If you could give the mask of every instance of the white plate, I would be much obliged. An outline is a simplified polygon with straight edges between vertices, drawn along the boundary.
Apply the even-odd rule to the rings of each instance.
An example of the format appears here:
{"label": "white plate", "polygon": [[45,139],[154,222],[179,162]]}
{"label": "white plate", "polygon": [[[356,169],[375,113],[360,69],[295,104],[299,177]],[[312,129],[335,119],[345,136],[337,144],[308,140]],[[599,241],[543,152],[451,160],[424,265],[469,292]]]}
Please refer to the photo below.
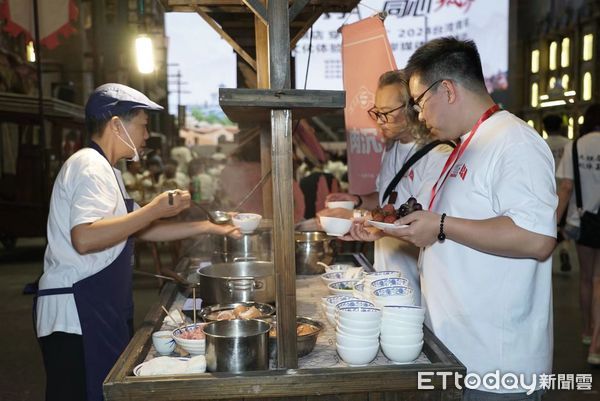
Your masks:
{"label": "white plate", "polygon": [[410,226],[408,225],[396,225],[393,223],[389,223],[379,222],[371,220],[368,220],[369,224],[377,228],[382,230],[387,229],[402,228],[406,228]]}
{"label": "white plate", "polygon": [[[140,372],[143,367],[148,364],[151,360],[138,364],[133,370],[133,372],[135,376],[140,376]],[[191,358],[177,357],[162,357],[165,358],[172,358],[181,361],[189,361],[190,359]],[[161,375],[173,375],[173,373],[165,373]],[[157,376],[155,375],[146,375],[149,376]],[[178,374],[183,374],[181,373],[175,373]]]}

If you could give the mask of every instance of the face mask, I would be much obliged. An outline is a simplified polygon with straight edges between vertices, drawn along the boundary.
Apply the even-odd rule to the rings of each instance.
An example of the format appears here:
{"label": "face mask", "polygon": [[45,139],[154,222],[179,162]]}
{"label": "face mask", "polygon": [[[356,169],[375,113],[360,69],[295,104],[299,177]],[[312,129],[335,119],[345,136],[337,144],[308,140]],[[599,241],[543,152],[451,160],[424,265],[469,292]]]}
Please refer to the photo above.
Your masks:
{"label": "face mask", "polygon": [[117,138],[123,142],[129,148],[134,151],[134,156],[129,160],[136,162],[140,160],[140,157],[136,147],[131,138],[127,130],[121,120],[119,118],[119,121],[130,143],[126,142],[121,136],[117,134]]}

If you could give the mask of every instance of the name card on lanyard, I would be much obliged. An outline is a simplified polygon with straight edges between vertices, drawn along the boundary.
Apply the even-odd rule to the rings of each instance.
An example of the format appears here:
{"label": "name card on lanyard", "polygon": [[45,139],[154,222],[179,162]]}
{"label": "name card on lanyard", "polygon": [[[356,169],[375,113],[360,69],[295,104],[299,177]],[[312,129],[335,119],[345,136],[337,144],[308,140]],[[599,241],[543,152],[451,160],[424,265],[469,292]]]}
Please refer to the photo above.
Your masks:
{"label": "name card on lanyard", "polygon": [[480,125],[495,113],[500,110],[499,104],[495,104],[486,110],[478,120],[471,130],[471,132],[464,142],[459,142],[450,155],[444,166],[444,167],[438,179],[432,189],[428,210],[431,210],[435,199],[443,187],[450,172],[454,170],[455,165],[465,151]]}

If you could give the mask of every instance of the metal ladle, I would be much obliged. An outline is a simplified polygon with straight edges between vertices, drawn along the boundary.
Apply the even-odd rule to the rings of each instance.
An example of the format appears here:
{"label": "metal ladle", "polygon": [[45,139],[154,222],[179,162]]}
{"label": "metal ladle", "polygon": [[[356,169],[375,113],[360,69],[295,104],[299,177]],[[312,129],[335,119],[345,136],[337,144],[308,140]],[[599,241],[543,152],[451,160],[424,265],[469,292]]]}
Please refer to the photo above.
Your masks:
{"label": "metal ladle", "polygon": [[[198,202],[193,200],[193,204],[203,211],[207,215],[209,220],[213,223],[218,225],[230,223],[231,221],[231,216],[227,212],[221,211],[209,211]],[[233,212],[237,212],[240,208],[256,191],[260,187],[261,187],[270,175],[272,170],[269,170],[254,187],[250,190],[233,210]]]}

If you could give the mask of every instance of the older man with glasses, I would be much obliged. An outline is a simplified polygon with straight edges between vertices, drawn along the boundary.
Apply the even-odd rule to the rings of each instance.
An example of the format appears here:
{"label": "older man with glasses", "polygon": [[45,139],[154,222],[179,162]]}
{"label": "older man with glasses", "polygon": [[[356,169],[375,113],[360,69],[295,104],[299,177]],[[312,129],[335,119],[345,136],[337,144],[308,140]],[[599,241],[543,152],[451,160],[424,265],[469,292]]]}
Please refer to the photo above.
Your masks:
{"label": "older man with glasses", "polygon": [[[431,189],[428,211],[418,211],[398,220],[397,225],[409,224],[408,228],[385,230],[390,234],[424,248],[420,259],[422,292],[428,315],[426,323],[451,351],[467,366],[468,372],[483,376],[489,373],[524,375],[530,383],[533,375],[538,375],[551,373],[552,355],[552,313],[551,254],[555,245],[556,227],[555,213],[557,202],[552,154],[538,133],[521,120],[496,105],[486,90],[478,51],[474,43],[453,38],[441,38],[426,43],[412,55],[407,66],[410,75],[409,86],[414,99],[412,106],[435,137],[459,142]],[[478,388],[466,389],[463,400],[539,400],[542,391],[526,394],[527,389],[502,383],[495,387],[482,382]]]}
{"label": "older man with glasses", "polygon": [[[370,210],[390,202],[397,208],[411,196],[425,199],[429,194],[428,188],[432,185],[452,149],[448,146],[433,144],[424,150],[424,145],[432,140],[423,124],[418,121],[417,114],[409,107],[410,99],[407,80],[402,70],[385,72],[380,78],[375,96],[374,106],[368,111],[369,116],[377,122],[379,133],[386,142],[386,148],[382,156],[380,171],[376,181],[376,192],[365,196],[338,193],[329,195],[328,201],[339,200],[353,200],[356,205]],[[382,236],[380,232],[375,233],[358,228],[353,230],[344,240],[375,241],[375,257],[374,266],[376,270],[400,270],[403,276],[408,279],[415,292],[416,303],[420,303],[419,276],[416,265],[419,249],[405,241]],[[422,150],[422,158],[407,167],[402,175],[402,167],[417,153]],[[321,215],[336,215],[336,211],[325,210]]]}

